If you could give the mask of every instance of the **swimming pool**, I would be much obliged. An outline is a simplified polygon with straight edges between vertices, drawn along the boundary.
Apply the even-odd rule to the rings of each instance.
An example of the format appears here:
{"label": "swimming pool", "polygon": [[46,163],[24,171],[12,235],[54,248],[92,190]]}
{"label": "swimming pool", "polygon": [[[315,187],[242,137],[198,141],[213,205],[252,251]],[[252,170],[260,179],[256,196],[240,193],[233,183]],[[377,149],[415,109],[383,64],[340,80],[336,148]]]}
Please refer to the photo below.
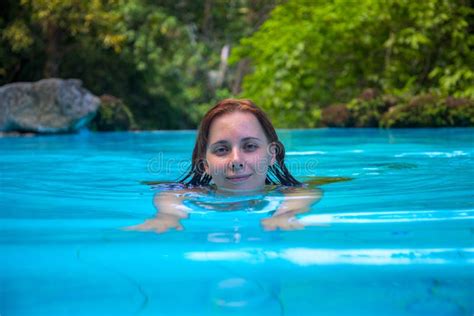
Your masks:
{"label": "swimming pool", "polygon": [[192,217],[182,222],[186,230],[160,234],[121,230],[154,216],[152,201],[155,191],[141,181],[174,181],[187,167],[195,136],[195,131],[118,133],[82,133],[75,135],[11,138],[0,138],[1,183],[0,204],[0,315],[353,315],[473,315],[474,306],[474,129],[426,129],[404,130],[352,129],[318,129],[308,130],[278,131],[287,149],[287,160],[290,170],[301,180],[317,177],[341,177],[349,179],[320,186],[325,195],[310,211],[299,218],[307,227],[300,231],[263,231],[256,216],[250,212],[219,212]]}

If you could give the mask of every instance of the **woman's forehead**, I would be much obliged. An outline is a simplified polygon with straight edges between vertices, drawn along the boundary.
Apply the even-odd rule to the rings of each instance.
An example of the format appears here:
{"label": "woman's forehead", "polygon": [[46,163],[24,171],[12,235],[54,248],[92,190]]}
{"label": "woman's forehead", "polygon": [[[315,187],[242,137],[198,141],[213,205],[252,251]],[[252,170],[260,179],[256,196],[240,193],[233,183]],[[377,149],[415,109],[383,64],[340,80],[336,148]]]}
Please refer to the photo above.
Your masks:
{"label": "woman's forehead", "polygon": [[227,139],[228,138],[247,138],[252,137],[266,140],[265,133],[259,121],[253,114],[248,112],[237,111],[235,112],[227,113],[216,118],[215,118],[211,124],[209,132],[209,141],[214,142]]}

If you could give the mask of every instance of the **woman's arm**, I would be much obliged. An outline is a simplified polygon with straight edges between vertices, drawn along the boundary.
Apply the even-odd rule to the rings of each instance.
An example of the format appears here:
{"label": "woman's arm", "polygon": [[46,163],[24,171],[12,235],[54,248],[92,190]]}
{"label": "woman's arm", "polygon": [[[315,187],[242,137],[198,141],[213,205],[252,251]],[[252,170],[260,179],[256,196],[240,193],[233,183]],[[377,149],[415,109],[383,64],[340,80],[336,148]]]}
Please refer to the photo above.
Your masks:
{"label": "woman's arm", "polygon": [[182,230],[184,229],[180,221],[188,217],[188,214],[184,205],[183,204],[183,194],[189,191],[179,190],[174,191],[165,191],[156,193],[153,199],[153,204],[157,211],[157,212],[154,218],[147,220],[141,224],[127,227],[126,230],[149,231],[153,231],[159,233],[163,233],[171,229]]}
{"label": "woman's arm", "polygon": [[305,227],[295,217],[295,215],[305,213],[309,211],[311,206],[319,201],[322,196],[322,190],[318,189],[296,188],[289,188],[284,191],[285,198],[273,215],[269,218],[263,219],[261,222],[265,230],[277,230],[275,229],[290,230],[301,229]]}

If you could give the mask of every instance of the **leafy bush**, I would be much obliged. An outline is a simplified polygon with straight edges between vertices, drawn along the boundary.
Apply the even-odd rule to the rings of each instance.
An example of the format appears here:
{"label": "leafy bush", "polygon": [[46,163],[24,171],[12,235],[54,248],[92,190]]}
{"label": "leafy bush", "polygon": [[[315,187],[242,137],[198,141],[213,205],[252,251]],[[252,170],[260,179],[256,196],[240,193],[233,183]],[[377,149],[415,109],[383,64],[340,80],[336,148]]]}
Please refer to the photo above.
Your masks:
{"label": "leafy bush", "polygon": [[[245,77],[242,95],[253,99],[271,113],[279,126],[312,127],[317,120],[317,109],[336,103],[347,102],[355,97],[360,90],[367,86],[376,87],[385,94],[406,95],[429,93],[474,98],[474,34],[471,30],[474,10],[466,1],[437,0],[409,1],[388,0],[332,1],[309,1],[289,0],[274,9],[270,17],[257,32],[241,41],[241,45],[233,53],[233,59],[250,58],[253,64],[253,72]],[[356,114],[360,120],[354,123],[358,126],[374,126],[384,105],[375,101],[371,104],[352,104],[354,111],[361,110],[364,114]]]}
{"label": "leafy bush", "polygon": [[335,104],[327,107],[322,110],[322,117],[321,122],[323,126],[334,127],[349,127],[351,123],[351,114],[347,107],[347,105],[343,104]]}
{"label": "leafy bush", "polygon": [[391,95],[378,95],[374,89],[367,89],[357,98],[352,100],[346,104],[338,104],[327,107],[322,111],[322,120],[323,126],[338,127],[380,127],[389,128],[394,127],[398,128],[405,127],[467,127],[474,126],[474,101],[466,98],[444,97],[434,94],[424,94],[412,96],[407,96],[398,98]]}
{"label": "leafy bush", "polygon": [[388,112],[384,114],[380,122],[380,126],[388,128],[393,127],[465,127],[474,126],[474,104],[472,100],[450,97],[446,98],[431,94],[423,94],[425,95],[414,96],[409,100],[390,108]]}
{"label": "leafy bush", "polygon": [[464,98],[459,98],[457,99],[452,97],[448,97],[445,101],[448,109],[448,121],[452,126],[463,127],[467,127],[474,126],[474,101]]}
{"label": "leafy bush", "polygon": [[398,99],[390,95],[382,95],[375,89],[365,89],[358,97],[345,104],[338,104],[329,106],[323,109],[322,114],[322,122],[324,126],[341,127],[378,127],[380,119],[385,112],[391,107],[397,103]]}
{"label": "leafy bush", "polygon": [[98,111],[95,118],[91,121],[90,126],[91,129],[97,131],[119,131],[136,129],[137,127],[132,113],[128,107],[124,103],[121,99],[108,95],[104,95],[100,97],[101,103]]}
{"label": "leafy bush", "polygon": [[381,126],[386,127],[437,127],[448,126],[446,105],[441,102],[437,96],[429,94],[417,96],[414,97],[406,103],[402,103],[390,109],[386,114],[381,121]]}
{"label": "leafy bush", "polygon": [[384,112],[386,112],[391,105],[393,101],[389,96],[384,97],[380,96],[378,92],[374,89],[367,89],[357,98],[348,103],[347,107],[351,115],[351,120],[349,124],[354,127],[378,127],[380,119]]}

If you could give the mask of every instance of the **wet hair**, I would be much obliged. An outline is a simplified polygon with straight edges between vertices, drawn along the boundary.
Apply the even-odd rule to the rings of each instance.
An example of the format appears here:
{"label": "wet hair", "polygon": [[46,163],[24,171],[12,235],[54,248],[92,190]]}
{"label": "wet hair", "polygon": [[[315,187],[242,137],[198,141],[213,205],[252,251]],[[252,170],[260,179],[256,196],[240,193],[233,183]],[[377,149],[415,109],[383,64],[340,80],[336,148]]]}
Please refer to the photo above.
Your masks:
{"label": "wet hair", "polygon": [[201,122],[193,152],[190,169],[178,182],[188,185],[204,186],[208,185],[213,178],[205,172],[205,157],[208,144],[209,131],[213,120],[223,115],[238,111],[252,113],[259,121],[269,142],[275,144],[276,162],[271,166],[268,167],[265,184],[279,184],[287,186],[291,186],[302,185],[290,173],[284,163],[285,151],[283,144],[280,142],[275,130],[266,114],[250,100],[234,99],[224,99],[218,103],[207,112]]}

